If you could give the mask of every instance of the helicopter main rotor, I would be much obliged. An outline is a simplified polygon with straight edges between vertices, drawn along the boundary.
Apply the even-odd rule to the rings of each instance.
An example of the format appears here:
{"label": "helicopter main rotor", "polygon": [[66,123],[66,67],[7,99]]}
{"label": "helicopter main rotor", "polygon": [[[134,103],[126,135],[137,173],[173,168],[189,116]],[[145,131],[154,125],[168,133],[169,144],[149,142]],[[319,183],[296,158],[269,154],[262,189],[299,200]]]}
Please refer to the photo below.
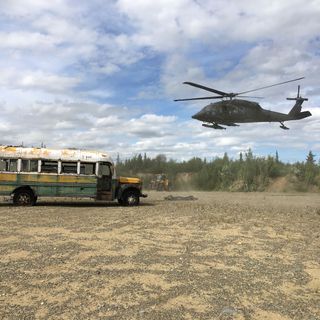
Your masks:
{"label": "helicopter main rotor", "polygon": [[301,78],[298,78],[282,82],[262,87],[245,91],[237,93],[228,93],[215,89],[208,87],[192,82],[183,82],[183,84],[185,84],[211,92],[217,94],[217,96],[211,96],[194,98],[178,99],[173,100],[175,101],[183,101],[198,100],[215,99],[219,99],[228,98],[231,100],[236,97],[257,98],[262,98],[260,97],[245,96],[242,94],[244,94],[264,89],[276,86],[285,84],[287,83],[304,79],[304,77],[299,77]]}

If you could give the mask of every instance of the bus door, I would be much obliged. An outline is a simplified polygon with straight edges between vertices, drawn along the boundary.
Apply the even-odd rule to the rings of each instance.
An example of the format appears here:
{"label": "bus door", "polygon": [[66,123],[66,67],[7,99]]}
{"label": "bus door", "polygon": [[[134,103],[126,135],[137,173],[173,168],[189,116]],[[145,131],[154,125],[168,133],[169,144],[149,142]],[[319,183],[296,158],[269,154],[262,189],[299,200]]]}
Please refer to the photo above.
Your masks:
{"label": "bus door", "polygon": [[112,184],[112,172],[110,163],[104,162],[103,163],[99,163],[98,178],[97,183],[97,200],[113,201]]}

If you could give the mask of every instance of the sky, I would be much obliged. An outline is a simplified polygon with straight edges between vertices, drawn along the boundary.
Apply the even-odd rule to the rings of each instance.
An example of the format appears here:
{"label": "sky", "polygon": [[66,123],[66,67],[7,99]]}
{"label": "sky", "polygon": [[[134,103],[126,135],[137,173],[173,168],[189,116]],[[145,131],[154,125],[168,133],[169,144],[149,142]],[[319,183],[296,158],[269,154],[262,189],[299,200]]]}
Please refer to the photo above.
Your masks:
{"label": "sky", "polygon": [[[169,159],[180,161],[196,157],[211,159],[222,156],[226,152],[234,159],[250,148],[257,157],[279,154],[280,160],[287,162],[304,161],[310,149],[319,162],[320,155],[320,0],[257,0],[173,0],[116,0],[50,0],[0,0],[0,144],[34,146],[44,145],[54,148],[75,148],[101,150],[124,159],[146,153],[150,158],[162,153]],[[303,111],[309,110],[313,116],[302,120],[286,122],[290,130],[281,130],[278,123],[243,124],[239,127],[229,127],[225,130],[215,130],[202,127],[200,122],[190,117],[211,101],[173,102],[174,99],[208,95],[204,91],[182,84],[185,80],[195,82],[227,92],[239,92],[305,76],[304,80],[259,91],[264,98],[257,101],[263,108],[288,113],[294,104],[285,98],[297,96],[297,84],[301,84],[301,95],[310,99],[303,104]]]}

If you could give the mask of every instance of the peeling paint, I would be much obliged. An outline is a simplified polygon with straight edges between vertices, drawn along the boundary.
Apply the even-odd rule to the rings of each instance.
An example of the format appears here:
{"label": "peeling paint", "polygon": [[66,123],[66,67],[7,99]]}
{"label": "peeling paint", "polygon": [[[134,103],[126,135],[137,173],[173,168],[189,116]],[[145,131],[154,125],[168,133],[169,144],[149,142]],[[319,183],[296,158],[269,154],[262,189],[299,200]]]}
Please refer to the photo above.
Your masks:
{"label": "peeling paint", "polygon": [[7,146],[0,146],[0,158],[12,158],[35,159],[45,159],[67,161],[74,161],[97,162],[108,162],[113,164],[112,158],[104,152],[83,150],[65,149],[58,149],[36,148],[15,147]]}

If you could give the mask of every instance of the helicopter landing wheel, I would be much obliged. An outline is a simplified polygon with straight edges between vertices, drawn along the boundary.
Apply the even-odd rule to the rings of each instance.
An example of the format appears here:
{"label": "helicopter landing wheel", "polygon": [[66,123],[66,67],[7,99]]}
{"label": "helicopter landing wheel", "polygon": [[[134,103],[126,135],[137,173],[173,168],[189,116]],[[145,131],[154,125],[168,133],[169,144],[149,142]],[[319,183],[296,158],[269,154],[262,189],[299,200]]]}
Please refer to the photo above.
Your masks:
{"label": "helicopter landing wheel", "polygon": [[289,130],[289,128],[285,126],[283,122],[280,122],[281,126],[280,124],[280,128],[284,129],[285,130]]}

